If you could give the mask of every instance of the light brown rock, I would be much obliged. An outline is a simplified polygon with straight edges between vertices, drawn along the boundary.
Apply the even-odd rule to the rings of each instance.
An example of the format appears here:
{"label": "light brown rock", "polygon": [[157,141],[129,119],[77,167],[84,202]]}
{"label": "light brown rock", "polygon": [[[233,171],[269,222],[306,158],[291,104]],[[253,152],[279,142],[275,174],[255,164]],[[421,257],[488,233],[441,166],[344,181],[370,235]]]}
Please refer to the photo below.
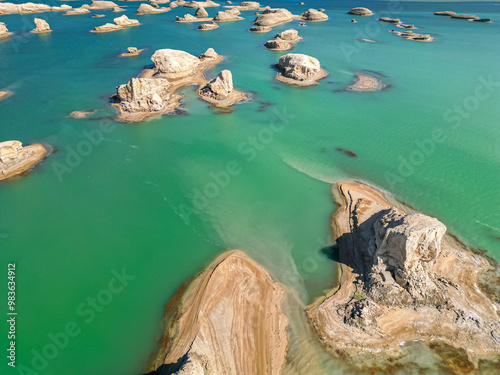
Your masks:
{"label": "light brown rock", "polygon": [[47,33],[52,32],[48,23],[44,20],[39,18],[35,18],[34,20],[36,27],[35,29],[30,32],[34,33]]}
{"label": "light brown rock", "polygon": [[233,89],[232,73],[228,70],[223,70],[216,78],[208,82],[198,90],[198,95],[204,100],[218,107],[228,107],[233,105],[234,103],[245,99],[245,95],[241,92]]}
{"label": "light brown rock", "polygon": [[230,251],[221,255],[187,286],[183,286],[169,303],[165,320],[165,329],[158,353],[149,370],[160,370],[170,364],[181,362],[181,367],[176,374],[207,374],[207,368],[212,374],[279,375],[284,364],[289,340],[286,330],[288,320],[281,308],[281,302],[284,295],[283,287],[272,279],[263,268],[240,251]]}
{"label": "light brown rock", "polygon": [[361,16],[369,16],[373,14],[373,13],[370,9],[362,7],[355,7],[348,11],[348,14],[352,15]]}
{"label": "light brown rock", "polygon": [[164,7],[160,8],[156,8],[148,4],[141,4],[137,10],[135,14],[136,15],[141,15],[156,14],[168,12],[170,11],[170,8]]}
{"label": "light brown rock", "polygon": [[[493,287],[499,275],[494,273],[493,263],[470,251],[452,237],[445,237],[446,227],[436,219],[417,213],[409,214],[410,208],[401,205],[397,208],[394,200],[382,192],[360,183],[341,183],[334,187],[334,194],[339,205],[333,217],[332,225],[339,252],[339,285],[308,308],[307,313],[313,328],[327,350],[333,353],[342,353],[343,358],[360,369],[373,366],[384,373],[384,362],[388,366],[399,357],[411,358],[413,344],[421,342],[435,352],[458,373],[473,371],[478,359],[498,358],[500,351],[500,325],[497,312],[500,306]],[[378,355],[369,357],[374,351]]]}
{"label": "light brown rock", "polygon": [[112,32],[135,26],[139,26],[140,25],[139,21],[133,19],[129,19],[126,15],[121,15],[123,16],[118,17],[113,20],[114,24],[108,23],[101,26],[96,27],[90,32],[97,33],[103,33]]}
{"label": "light brown rock", "polygon": [[0,142],[0,181],[19,175],[33,168],[42,161],[49,151],[41,144],[33,144],[22,148],[22,143],[18,141],[6,141],[4,142]]}
{"label": "light brown rock", "polygon": [[303,21],[317,22],[326,21],[328,20],[328,16],[324,13],[314,9],[310,9],[300,15],[300,19],[305,20]]}
{"label": "light brown rock", "polygon": [[217,23],[224,22],[230,22],[234,21],[243,20],[244,18],[237,15],[240,13],[238,9],[232,8],[234,9],[229,9],[225,11],[221,11],[217,13],[215,17],[213,19],[214,22],[219,22]]}
{"label": "light brown rock", "polygon": [[306,86],[317,84],[319,80],[327,75],[326,71],[323,70],[319,62],[316,58],[303,54],[298,54],[290,53],[280,57],[277,67],[279,71],[277,79],[283,82],[297,85]]}
{"label": "light brown rock", "polygon": [[277,51],[284,51],[289,50],[294,47],[293,46],[290,42],[284,40],[278,39],[272,39],[274,40],[269,40],[264,43],[264,45],[267,49]]}
{"label": "light brown rock", "polygon": [[253,24],[256,26],[262,26],[273,27],[280,24],[291,22],[294,18],[291,12],[286,9],[282,8],[275,9],[266,9],[260,14],[256,18]]}

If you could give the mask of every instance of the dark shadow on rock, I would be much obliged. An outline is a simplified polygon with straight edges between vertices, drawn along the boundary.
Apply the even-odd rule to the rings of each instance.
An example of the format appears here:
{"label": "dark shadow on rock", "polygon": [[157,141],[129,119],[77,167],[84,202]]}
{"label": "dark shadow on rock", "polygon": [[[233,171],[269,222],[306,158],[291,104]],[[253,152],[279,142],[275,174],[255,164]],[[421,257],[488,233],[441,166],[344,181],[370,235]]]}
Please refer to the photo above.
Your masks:
{"label": "dark shadow on rock", "polygon": [[145,374],[143,375],[169,375],[177,372],[182,369],[183,366],[187,363],[188,359],[188,353],[185,354],[185,355],[179,358],[177,362],[173,363],[165,364],[163,364],[160,366],[155,370]]}

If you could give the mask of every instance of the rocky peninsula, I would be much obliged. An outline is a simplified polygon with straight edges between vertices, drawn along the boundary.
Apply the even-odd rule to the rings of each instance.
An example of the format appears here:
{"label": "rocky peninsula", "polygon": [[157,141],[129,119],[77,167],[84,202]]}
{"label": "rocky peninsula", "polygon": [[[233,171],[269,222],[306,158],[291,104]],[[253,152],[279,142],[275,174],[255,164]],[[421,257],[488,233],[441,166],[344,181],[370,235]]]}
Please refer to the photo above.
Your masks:
{"label": "rocky peninsula", "polygon": [[[407,373],[417,370],[423,357],[438,363],[440,373],[469,374],[500,362],[500,276],[498,263],[463,245],[454,237],[446,234],[446,226],[434,218],[418,213],[389,195],[365,184],[352,182],[335,184],[332,190],[338,206],[332,219],[336,258],[339,269],[337,283],[332,290],[309,306],[302,305],[302,314],[292,314],[284,301],[294,295],[292,291],[274,280],[266,270],[240,251],[230,251],[222,254],[191,282],[182,286],[167,305],[162,338],[148,368],[148,375],[171,374],[283,374],[291,355],[296,319],[308,322],[312,334],[330,355],[342,361],[352,373],[396,373],[403,369]],[[307,364],[314,362],[310,353],[301,353],[299,349],[293,356],[307,355]],[[352,157],[357,155],[347,150],[338,149]]]}
{"label": "rocky peninsula", "polygon": [[49,150],[41,144],[34,144],[23,147],[21,142],[17,141],[5,141],[0,143],[0,181],[2,181],[21,174],[33,168],[42,161],[48,154],[50,150]]}
{"label": "rocky peninsula", "polygon": [[303,54],[295,54],[291,53],[280,57],[278,64],[276,66],[279,72],[277,75],[276,79],[282,82],[295,85],[304,86],[309,86],[317,84],[320,79],[327,76],[327,72],[321,68],[320,62],[316,58]]}
{"label": "rocky peninsula", "polygon": [[278,375],[284,364],[289,341],[286,329],[289,321],[280,307],[285,292],[282,285],[274,281],[264,268],[240,251],[230,251],[221,255],[190,283],[181,287],[167,306],[164,324],[164,334],[160,341],[158,351],[149,367],[150,374],[217,374]]}
{"label": "rocky peninsula", "polygon": [[[396,359],[416,343],[424,343],[442,359],[444,363],[459,373],[477,368],[479,359],[499,359],[500,352],[499,291],[499,275],[495,270],[497,263],[467,249],[452,236],[445,236],[446,226],[436,219],[415,212],[409,207],[395,207],[383,193],[360,183],[341,183],[334,187],[334,194],[339,206],[333,217],[332,225],[338,248],[339,278],[336,288],[308,308],[307,315],[318,337],[328,351],[345,359],[354,366],[379,366],[382,357]],[[467,368],[457,370],[461,365]],[[371,353],[378,353],[375,358]]]}

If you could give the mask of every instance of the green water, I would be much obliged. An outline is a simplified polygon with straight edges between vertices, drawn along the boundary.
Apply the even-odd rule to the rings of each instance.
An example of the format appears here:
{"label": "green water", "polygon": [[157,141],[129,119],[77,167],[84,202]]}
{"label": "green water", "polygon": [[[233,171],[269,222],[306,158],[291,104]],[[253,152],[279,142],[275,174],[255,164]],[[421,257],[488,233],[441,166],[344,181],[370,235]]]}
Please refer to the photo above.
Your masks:
{"label": "green water", "polygon": [[[499,172],[500,64],[498,57],[499,7],[493,3],[403,3],[390,15],[390,2],[342,2],[308,2],[309,7],[325,8],[331,20],[297,29],[304,38],[292,51],[317,57],[329,74],[318,86],[307,88],[290,87],[274,80],[273,65],[283,53],[267,51],[261,44],[278,32],[297,26],[297,22],[276,27],[270,34],[248,33],[254,11],[244,12],[245,21],[223,24],[219,29],[201,34],[194,24],[174,24],[175,16],[194,12],[180,7],[166,14],[132,17],[139,3],[121,2],[128,17],[140,19],[142,26],[108,34],[92,34],[87,31],[120,15],[104,9],[107,18],[93,19],[88,15],[67,17],[59,13],[35,15],[46,18],[54,32],[48,35],[29,35],[34,15],[10,15],[0,17],[16,35],[0,42],[0,87],[14,93],[0,104],[0,140],[18,139],[24,143],[45,142],[57,151],[29,175],[0,185],[0,264],[7,275],[7,262],[17,263],[16,370],[1,363],[0,374],[16,374],[21,364],[28,366],[51,341],[49,335],[64,331],[68,323],[75,322],[78,331],[35,373],[46,374],[140,374],[159,334],[165,304],[181,284],[226,249],[242,249],[266,267],[279,280],[297,291],[305,304],[333,285],[335,266],[323,249],[334,243],[329,226],[334,207],[330,184],[341,179],[360,179],[382,187],[420,211],[436,217],[470,246],[488,250],[490,255],[500,260]],[[196,97],[195,87],[183,88],[182,113],[135,125],[113,122],[108,99],[118,85],[139,74],[157,48],[181,49],[197,55],[211,47],[227,58],[208,73],[212,78],[222,69],[231,69],[236,89],[252,93],[252,100],[235,106],[231,114],[211,108]],[[433,43],[409,42],[387,32],[393,26],[374,21],[381,14],[397,17],[420,28],[415,32],[432,33],[436,39]],[[381,92],[364,94],[341,91],[353,80],[354,71],[378,71],[390,87]],[[452,10],[494,19],[493,24],[481,24],[432,16],[436,10]],[[368,6],[377,13],[350,25],[346,11],[355,6]],[[119,292],[111,294],[109,284],[124,269],[131,278]],[[129,45],[148,49],[136,58],[117,58]],[[66,117],[70,111],[100,109],[84,121]],[[295,3],[264,3],[285,6],[296,15],[305,9]],[[88,132],[104,134],[89,148],[85,148]],[[457,103],[467,107],[459,121],[452,112]],[[98,297],[107,304],[89,308],[86,299]],[[1,343],[8,349],[7,324],[3,322]],[[359,155],[355,159],[335,150],[340,146]],[[489,76],[496,85],[475,91]],[[356,42],[357,37],[377,40],[376,44]],[[80,150],[85,156],[73,161],[74,150]],[[6,277],[0,301],[6,301]],[[421,144],[429,152],[419,154]]]}

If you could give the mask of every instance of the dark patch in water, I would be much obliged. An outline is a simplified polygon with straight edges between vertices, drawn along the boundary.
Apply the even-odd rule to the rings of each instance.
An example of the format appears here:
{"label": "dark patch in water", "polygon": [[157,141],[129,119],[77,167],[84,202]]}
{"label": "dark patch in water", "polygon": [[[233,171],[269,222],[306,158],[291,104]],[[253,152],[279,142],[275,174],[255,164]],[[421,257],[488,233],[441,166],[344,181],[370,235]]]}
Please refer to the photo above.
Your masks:
{"label": "dark patch in water", "polygon": [[178,107],[176,108],[175,108],[173,112],[169,113],[168,115],[189,116],[191,115],[187,112],[188,111],[183,110]]}
{"label": "dark patch in water", "polygon": [[457,373],[463,374],[467,374],[472,372],[476,369],[474,365],[468,358],[467,352],[462,348],[456,348],[450,345],[443,342],[438,342],[434,341],[429,343],[429,348],[440,357],[446,366],[451,369]]}
{"label": "dark patch in water", "polygon": [[341,148],[337,148],[336,150],[343,153],[348,156],[353,157],[358,157],[358,155],[351,151],[346,149]]}
{"label": "dark patch in water", "polygon": [[277,103],[265,102],[259,101],[260,106],[257,112],[265,112],[269,106],[275,105]]}
{"label": "dark patch in water", "polygon": [[217,115],[222,115],[229,114],[233,113],[234,109],[231,107],[213,107],[214,109],[214,114]]}
{"label": "dark patch in water", "polygon": [[103,116],[105,117],[90,118],[92,117],[87,118],[87,120],[92,121],[110,120],[114,121],[115,119],[115,117],[113,116]]}
{"label": "dark patch in water", "polygon": [[387,78],[387,76],[381,72],[377,71],[369,70],[364,70],[362,71],[367,72],[372,74],[377,75],[381,77]]}
{"label": "dark patch in water", "polygon": [[276,86],[272,86],[273,89],[277,90],[281,90],[282,89]]}

